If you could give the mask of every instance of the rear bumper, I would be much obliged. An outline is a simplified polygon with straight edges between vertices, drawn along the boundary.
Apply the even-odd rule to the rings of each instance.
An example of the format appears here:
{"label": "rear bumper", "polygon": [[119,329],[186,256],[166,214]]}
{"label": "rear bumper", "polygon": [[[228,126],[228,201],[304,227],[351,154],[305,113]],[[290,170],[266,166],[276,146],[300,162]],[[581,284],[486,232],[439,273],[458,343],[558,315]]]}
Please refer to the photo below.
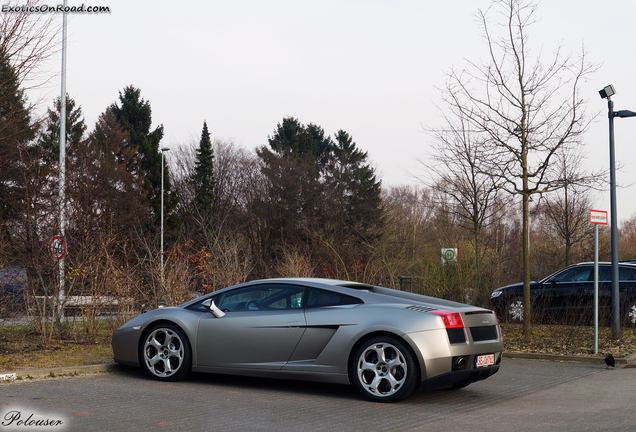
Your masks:
{"label": "rear bumper", "polygon": [[478,381],[483,380],[493,375],[499,371],[499,365],[495,365],[493,366],[467,370],[455,371],[444,374],[422,382],[421,389],[428,391],[456,386],[463,386]]}

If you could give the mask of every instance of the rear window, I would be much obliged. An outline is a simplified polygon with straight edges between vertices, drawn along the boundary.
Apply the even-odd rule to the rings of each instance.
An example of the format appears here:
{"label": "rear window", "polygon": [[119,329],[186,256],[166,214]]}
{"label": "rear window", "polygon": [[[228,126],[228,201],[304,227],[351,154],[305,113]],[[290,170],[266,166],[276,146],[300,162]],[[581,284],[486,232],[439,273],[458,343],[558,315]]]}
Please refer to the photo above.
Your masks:
{"label": "rear window", "polygon": [[313,288],[308,290],[306,303],[306,308],[313,308],[331,306],[359,304],[364,303],[361,299],[351,296],[339,293]]}

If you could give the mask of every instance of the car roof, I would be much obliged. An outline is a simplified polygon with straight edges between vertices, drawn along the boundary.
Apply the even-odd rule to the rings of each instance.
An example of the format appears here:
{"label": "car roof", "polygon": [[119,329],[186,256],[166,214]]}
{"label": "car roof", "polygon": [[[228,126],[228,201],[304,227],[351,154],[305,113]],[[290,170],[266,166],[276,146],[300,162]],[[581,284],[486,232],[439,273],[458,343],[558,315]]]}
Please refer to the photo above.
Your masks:
{"label": "car roof", "polygon": [[[409,292],[397,290],[390,288],[372,285],[358,282],[324,278],[313,278],[293,277],[291,278],[276,278],[256,280],[225,288],[203,296],[180,305],[180,307],[186,307],[192,304],[231,289],[269,283],[301,284],[306,287],[310,287],[327,289],[345,294],[354,295],[360,298],[367,304],[384,304],[388,303],[401,304],[411,304],[415,303],[431,305],[438,308],[454,309],[459,308],[483,309],[478,307],[461,303]],[[355,293],[350,290],[358,291]]]}
{"label": "car roof", "polygon": [[373,285],[352,281],[347,281],[335,279],[324,278],[302,277],[290,277],[286,278],[277,278],[258,280],[252,282],[298,282],[306,284],[319,284],[333,286],[344,287],[358,289],[365,289],[373,287]]}

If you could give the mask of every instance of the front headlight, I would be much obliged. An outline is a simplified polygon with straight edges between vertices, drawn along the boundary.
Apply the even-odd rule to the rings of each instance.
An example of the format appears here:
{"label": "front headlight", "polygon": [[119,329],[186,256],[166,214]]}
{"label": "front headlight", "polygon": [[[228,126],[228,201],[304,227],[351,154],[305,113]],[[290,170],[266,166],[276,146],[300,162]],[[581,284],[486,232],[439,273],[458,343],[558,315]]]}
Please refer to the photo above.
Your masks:
{"label": "front headlight", "polygon": [[491,295],[491,299],[499,297],[502,293],[502,291],[494,291]]}

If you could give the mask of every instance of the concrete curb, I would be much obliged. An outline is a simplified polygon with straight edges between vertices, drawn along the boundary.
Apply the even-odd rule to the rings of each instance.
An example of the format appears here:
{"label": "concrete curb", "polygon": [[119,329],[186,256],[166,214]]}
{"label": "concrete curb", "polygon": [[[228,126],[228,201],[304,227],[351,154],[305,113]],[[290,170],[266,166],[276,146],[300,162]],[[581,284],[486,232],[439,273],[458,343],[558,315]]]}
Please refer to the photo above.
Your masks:
{"label": "concrete curb", "polygon": [[[526,353],[514,352],[504,352],[502,357],[507,358],[531,359],[535,360],[558,361],[577,362],[595,364],[605,364],[604,357],[588,356],[555,355],[545,354]],[[622,366],[636,362],[636,353],[634,353],[622,358],[615,358],[615,363]]]}
{"label": "concrete curb", "polygon": [[[105,373],[128,370],[131,368],[115,363],[102,364],[64,367],[25,370],[6,372],[0,372],[0,381],[22,380],[36,378],[67,376],[100,373]],[[591,364],[604,364],[604,358],[600,357],[586,356],[573,356],[542,354],[511,352],[504,352],[502,357],[507,358],[529,359],[535,360],[588,363]],[[625,366],[629,364],[636,363],[636,352],[624,357],[615,359],[616,366]]]}
{"label": "concrete curb", "polygon": [[38,369],[4,372],[0,372],[0,381],[7,381],[19,379],[22,380],[34,378],[54,377],[98,373],[104,373],[125,370],[124,366],[114,363],[108,363],[106,364],[102,364],[64,367]]}

